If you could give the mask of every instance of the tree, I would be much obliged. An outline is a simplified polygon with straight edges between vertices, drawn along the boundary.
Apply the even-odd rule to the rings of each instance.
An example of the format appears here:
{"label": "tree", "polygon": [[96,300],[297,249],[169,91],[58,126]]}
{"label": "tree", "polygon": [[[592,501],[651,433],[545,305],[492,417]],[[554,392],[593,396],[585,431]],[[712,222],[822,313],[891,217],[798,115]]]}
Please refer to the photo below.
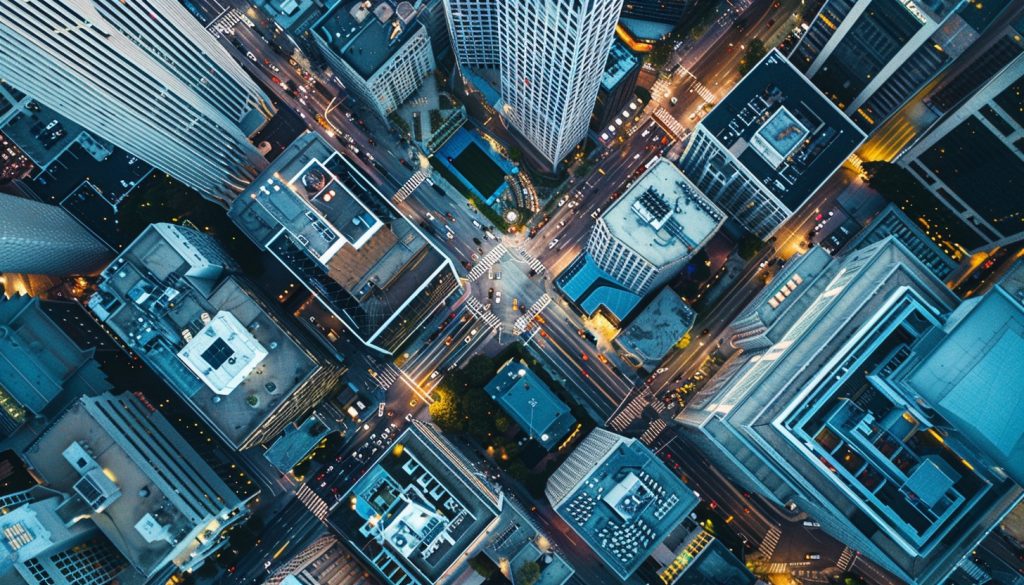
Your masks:
{"label": "tree", "polygon": [[673,43],[669,41],[664,41],[656,44],[654,48],[648,53],[647,58],[648,63],[653,67],[657,69],[665,65],[673,50]]}
{"label": "tree", "polygon": [[759,39],[752,39],[747,46],[746,51],[738,66],[738,70],[741,75],[745,75],[767,54],[767,50],[763,41]]}
{"label": "tree", "polygon": [[739,241],[738,248],[738,253],[744,260],[748,260],[754,257],[762,248],[764,244],[762,240],[756,236],[748,233]]}
{"label": "tree", "polygon": [[436,390],[433,396],[435,400],[428,407],[429,413],[434,423],[446,433],[454,433],[461,432],[464,427],[464,416],[458,399],[450,389],[440,386]]}
{"label": "tree", "polygon": [[533,585],[539,580],[541,571],[540,566],[537,562],[527,562],[520,567],[516,574],[515,582],[519,585]]}
{"label": "tree", "polygon": [[684,349],[689,346],[691,341],[691,337],[690,332],[687,332],[681,339],[676,342],[675,347],[680,350]]}
{"label": "tree", "polygon": [[292,472],[296,477],[304,477],[308,473],[310,468],[312,464],[312,459],[307,458],[301,461],[293,467]]}
{"label": "tree", "polygon": [[475,556],[470,558],[468,561],[469,566],[483,578],[488,579],[494,575],[498,568],[482,553],[480,553]]}
{"label": "tree", "polygon": [[509,148],[508,153],[508,158],[513,162],[517,163],[521,161],[523,152],[520,148],[514,146]]}
{"label": "tree", "polygon": [[650,91],[646,88],[639,86],[637,86],[634,91],[635,95],[639,98],[644,105],[645,105],[651,101],[653,97]]}

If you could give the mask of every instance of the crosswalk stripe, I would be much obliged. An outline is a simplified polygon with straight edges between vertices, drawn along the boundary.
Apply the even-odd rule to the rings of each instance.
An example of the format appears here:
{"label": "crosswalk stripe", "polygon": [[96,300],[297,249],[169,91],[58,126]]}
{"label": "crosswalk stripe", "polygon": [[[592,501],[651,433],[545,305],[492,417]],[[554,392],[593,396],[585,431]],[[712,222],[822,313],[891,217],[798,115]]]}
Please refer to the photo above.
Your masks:
{"label": "crosswalk stripe", "polygon": [[322,521],[327,517],[329,510],[328,504],[318,495],[309,488],[308,484],[303,484],[296,493],[296,496],[310,511],[318,519]]}
{"label": "crosswalk stripe", "polygon": [[422,169],[415,172],[396,193],[392,198],[393,203],[399,203],[403,201],[417,188],[427,179],[427,173]]}
{"label": "crosswalk stripe", "polygon": [[468,277],[470,281],[478,279],[492,267],[497,262],[499,258],[507,252],[507,249],[503,243],[500,243],[487,253],[470,271]]}

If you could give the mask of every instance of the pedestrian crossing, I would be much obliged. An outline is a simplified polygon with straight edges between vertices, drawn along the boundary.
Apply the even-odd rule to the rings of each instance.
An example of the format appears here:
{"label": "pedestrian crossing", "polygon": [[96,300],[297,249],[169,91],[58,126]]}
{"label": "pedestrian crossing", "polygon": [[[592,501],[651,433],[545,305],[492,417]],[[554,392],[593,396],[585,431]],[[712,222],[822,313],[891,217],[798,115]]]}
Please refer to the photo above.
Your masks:
{"label": "pedestrian crossing", "polygon": [[392,203],[398,203],[402,202],[417,188],[428,178],[426,172],[422,169],[415,172],[395,194],[392,198]]}
{"label": "pedestrian crossing", "polygon": [[660,414],[664,412],[668,409],[668,405],[662,400],[655,400],[650,404],[655,413]]}
{"label": "pedestrian crossing", "polygon": [[390,362],[385,362],[375,371],[376,375],[374,379],[381,388],[386,391],[395,383],[402,373]]}
{"label": "pedestrian crossing", "polygon": [[296,497],[303,503],[318,520],[324,521],[329,513],[329,505],[306,484],[304,483],[296,493]]}
{"label": "pedestrian crossing", "polygon": [[479,260],[477,264],[471,269],[468,276],[468,280],[472,281],[479,278],[491,268],[508,250],[503,243],[499,243]]}
{"label": "pedestrian crossing", "polygon": [[527,326],[551,301],[551,297],[545,292],[527,311],[527,312],[516,319],[513,329],[513,334],[517,335],[525,331]]}
{"label": "pedestrian crossing", "polygon": [[542,273],[545,269],[545,267],[540,260],[527,253],[525,250],[520,249],[520,256],[526,261],[527,261],[531,269],[535,271],[538,274]]}
{"label": "pedestrian crossing", "polygon": [[693,80],[690,85],[690,89],[698,94],[699,97],[708,103],[716,103],[716,97],[712,91],[696,79],[696,78],[690,71],[683,67],[681,67],[676,70],[676,75],[682,77],[689,77]]}
{"label": "pedestrian crossing", "polygon": [[841,571],[846,571],[852,563],[855,556],[855,552],[849,547],[845,547],[840,556],[837,562],[837,568]]}
{"label": "pedestrian crossing", "polygon": [[782,531],[779,527],[775,526],[767,533],[758,548],[758,553],[766,560],[771,558],[781,538]]}
{"label": "pedestrian crossing", "polygon": [[625,431],[633,422],[641,416],[645,408],[650,401],[646,392],[642,392],[632,397],[626,405],[607,422],[608,426],[612,429],[619,432]]}
{"label": "pedestrian crossing", "polygon": [[477,299],[473,297],[469,297],[466,302],[467,308],[472,315],[477,318],[483,320],[486,324],[492,328],[496,328],[500,324],[500,320],[493,312],[486,310],[481,302]]}
{"label": "pedestrian crossing", "polygon": [[653,115],[656,121],[677,140],[681,140],[687,136],[688,132],[671,113],[660,107],[655,110]]}
{"label": "pedestrian crossing", "polygon": [[224,12],[221,16],[214,20],[207,28],[210,32],[218,32],[222,34],[228,34],[243,18],[242,12],[234,8],[230,8]]}
{"label": "pedestrian crossing", "polygon": [[641,442],[650,447],[657,438],[667,427],[667,424],[663,419],[657,418],[651,421],[648,427],[640,437]]}

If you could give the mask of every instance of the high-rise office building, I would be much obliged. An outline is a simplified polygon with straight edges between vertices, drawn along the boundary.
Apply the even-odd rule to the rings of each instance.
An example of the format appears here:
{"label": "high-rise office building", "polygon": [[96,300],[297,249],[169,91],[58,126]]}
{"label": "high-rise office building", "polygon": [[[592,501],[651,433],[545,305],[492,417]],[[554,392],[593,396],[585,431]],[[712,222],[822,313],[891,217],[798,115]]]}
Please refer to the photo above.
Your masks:
{"label": "high-rise office building", "polygon": [[230,208],[228,215],[257,246],[270,252],[340,320],[362,343],[380,352],[395,353],[450,296],[461,288],[451,259],[393,206],[366,175],[317,134],[309,132],[295,140]]}
{"label": "high-rise office building", "polygon": [[931,192],[940,205],[977,235],[980,243],[976,248],[987,249],[1005,245],[1024,239],[1024,203],[1018,195],[1024,188],[1024,64],[1024,54],[1018,53],[1014,59],[958,106],[951,110],[901,154],[897,162],[920,180],[923,186]]}
{"label": "high-rise office building", "polygon": [[459,68],[496,68],[499,63],[499,3],[503,0],[444,0],[452,49]]}
{"label": "high-rise office building", "polygon": [[7,297],[0,295],[0,439],[12,434],[28,420],[39,417],[51,418],[62,410],[72,401],[84,395],[95,395],[113,388],[93,357],[96,351],[94,347],[83,347],[70,337],[43,308],[39,298],[17,295]]}
{"label": "high-rise office building", "polygon": [[639,440],[621,436],[597,427],[583,440],[548,480],[545,493],[550,504],[568,526],[582,538],[608,568],[625,582],[637,569],[698,504],[698,497]]}
{"label": "high-rise office building", "polygon": [[715,234],[726,218],[724,213],[707,198],[668,159],[656,158],[650,164],[648,169],[599,217],[589,238],[586,249],[598,267],[628,289],[640,296],[669,281],[689,259]]}
{"label": "high-rise office building", "polygon": [[232,449],[243,450],[272,440],[287,425],[309,411],[333,389],[342,371],[319,340],[283,316],[237,272],[237,266],[213,238],[189,227],[153,223],[121,253],[102,274],[97,293],[90,298],[89,307],[119,338],[166,382]]}
{"label": "high-rise office building", "polygon": [[645,29],[644,23],[650,22],[655,23],[661,23],[669,26],[662,30],[670,30],[679,23],[691,2],[690,0],[625,0],[622,9],[621,17],[628,28],[632,31],[642,33]]}
{"label": "high-rise office building", "polygon": [[499,62],[503,114],[511,126],[555,170],[561,162],[586,135],[609,53],[623,0],[544,0],[540,2],[517,0],[500,0],[499,5]]}
{"label": "high-rise office building", "polygon": [[113,255],[111,250],[62,208],[32,200],[0,193],[0,272],[62,276],[92,273],[101,268]]}
{"label": "high-rise office building", "polygon": [[[60,496],[51,514],[60,519],[57,535],[86,528],[97,529],[125,560],[123,582],[164,582],[173,572],[197,570],[210,555],[225,545],[224,531],[247,515],[246,503],[233,493],[163,416],[133,394],[87,396],[72,405],[24,452],[27,463],[50,491]],[[46,540],[46,532],[22,531],[25,541]],[[35,566],[28,562],[24,572],[31,574]],[[24,504],[31,510],[36,504]]]}
{"label": "high-rise office building", "polygon": [[351,486],[341,499],[346,504],[332,508],[328,524],[343,536],[343,542],[388,585],[418,584],[435,585],[460,582],[459,575],[468,570],[467,561],[477,554],[484,554],[493,562],[502,564],[515,574],[523,564],[541,562],[541,582],[564,583],[574,572],[555,551],[540,552],[535,543],[546,540],[520,506],[494,487],[432,424],[414,420]]}
{"label": "high-rise office building", "polygon": [[22,1],[2,0],[0,7],[0,78],[109,142],[140,157],[209,198],[228,202],[266,162],[248,139],[271,115],[269,99],[224,49],[182,5],[174,0],[152,0],[146,3],[85,0]]}
{"label": "high-rise office building", "polygon": [[641,68],[641,60],[622,43],[617,41],[612,45],[601,81],[590,124],[591,129],[600,133],[618,117],[630,120],[636,113],[631,110],[624,115],[624,110],[631,101],[637,100],[634,92]]}
{"label": "high-rise office building", "polygon": [[740,81],[698,125],[686,148],[681,163],[685,175],[706,195],[734,219],[756,235],[766,240],[827,180],[864,140],[865,135],[777,50],[773,50]]}
{"label": "high-rise office building", "polygon": [[338,0],[312,28],[313,35],[324,58],[348,90],[384,120],[419,88],[425,77],[431,75],[435,68],[433,50],[426,27],[419,21],[416,11],[408,1],[394,4],[386,0],[373,3]]}
{"label": "high-rise office building", "polygon": [[938,584],[1021,499],[1024,474],[1020,424],[1011,423],[1024,416],[1016,389],[1024,360],[1024,268],[1020,265],[989,294],[963,303],[893,236],[836,259],[817,249],[791,261],[731,325],[726,347],[738,348],[676,418],[686,434],[731,479],[781,506],[787,504],[807,513],[834,537],[885,568],[904,583]]}
{"label": "high-rise office building", "polygon": [[557,169],[563,159],[585,137],[612,44],[622,0],[583,0],[575,3],[564,0],[447,0],[452,41],[458,64],[463,68],[499,66],[501,113],[515,132],[553,169]]}
{"label": "high-rise office building", "polygon": [[[821,91],[849,115],[858,126],[867,132],[876,128],[970,46],[987,23],[973,13],[979,12],[974,3],[963,0],[938,0],[927,2],[902,2],[898,0],[828,0],[791,54],[792,61]],[[986,6],[986,10],[999,11]]]}

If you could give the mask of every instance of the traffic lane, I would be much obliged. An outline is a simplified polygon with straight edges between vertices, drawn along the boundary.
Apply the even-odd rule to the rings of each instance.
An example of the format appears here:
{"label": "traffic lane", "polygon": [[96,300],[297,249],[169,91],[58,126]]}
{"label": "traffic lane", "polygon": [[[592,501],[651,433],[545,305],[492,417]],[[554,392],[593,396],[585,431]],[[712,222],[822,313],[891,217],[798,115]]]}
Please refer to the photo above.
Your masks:
{"label": "traffic lane", "polygon": [[596,356],[599,352],[597,346],[578,333],[585,330],[583,326],[578,326],[570,318],[568,312],[563,310],[558,299],[549,304],[542,318],[546,321],[541,326],[563,346],[572,351],[572,355],[579,360],[575,365],[587,372],[586,376],[602,383],[605,388],[613,391],[610,407],[614,408],[633,389],[633,383],[616,373]]}
{"label": "traffic lane", "polygon": [[[587,372],[577,361],[574,352],[564,347],[542,326],[537,326],[538,333],[529,338],[529,343],[534,345],[543,354],[543,358],[557,371],[568,391],[572,392],[577,398],[589,403],[598,414],[601,420],[605,420],[617,402],[615,396],[610,394],[594,381]],[[560,341],[565,342],[565,338]]]}
{"label": "traffic lane", "polygon": [[310,532],[320,525],[318,521],[300,500],[292,499],[273,517],[265,522],[265,528],[260,534],[254,547],[240,557],[236,563],[234,572],[228,572],[223,578],[229,583],[242,584],[252,583],[268,574],[267,561],[271,563],[270,567],[273,568],[274,553],[288,547],[293,539],[301,538],[305,533]]}

